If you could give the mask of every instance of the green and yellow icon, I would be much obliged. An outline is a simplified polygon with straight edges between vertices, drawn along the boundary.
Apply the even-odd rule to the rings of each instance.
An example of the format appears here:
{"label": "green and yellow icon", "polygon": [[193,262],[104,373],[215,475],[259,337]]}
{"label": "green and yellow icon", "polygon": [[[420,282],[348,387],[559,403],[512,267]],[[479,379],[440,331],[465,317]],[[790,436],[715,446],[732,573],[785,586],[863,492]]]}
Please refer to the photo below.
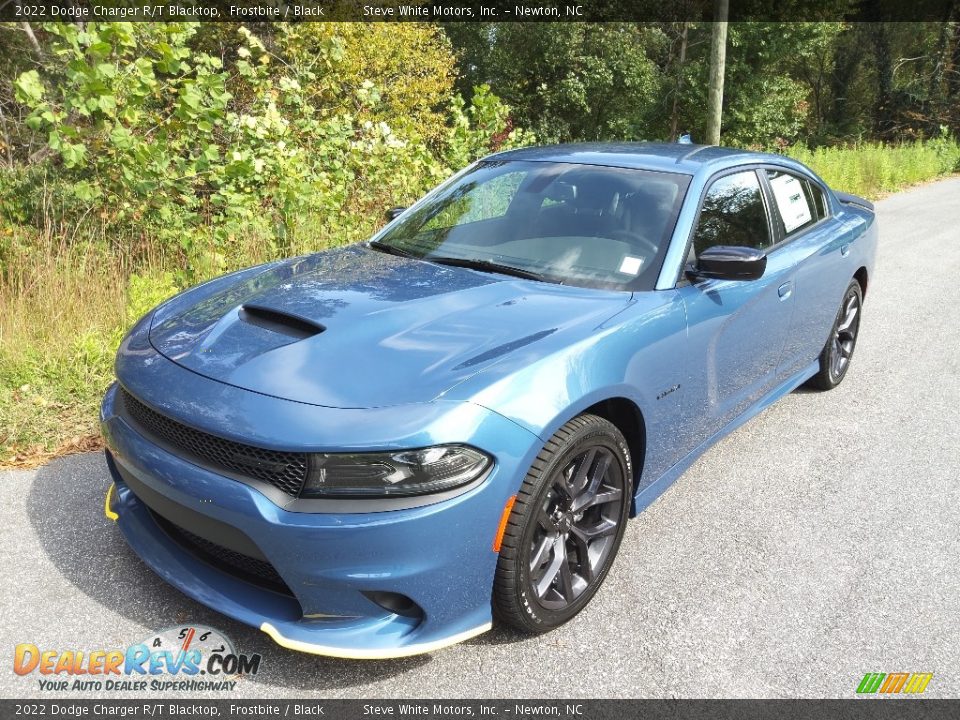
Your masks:
{"label": "green and yellow icon", "polygon": [[934,673],[866,673],[855,691],[859,694],[872,694],[876,693],[887,694],[923,694]]}

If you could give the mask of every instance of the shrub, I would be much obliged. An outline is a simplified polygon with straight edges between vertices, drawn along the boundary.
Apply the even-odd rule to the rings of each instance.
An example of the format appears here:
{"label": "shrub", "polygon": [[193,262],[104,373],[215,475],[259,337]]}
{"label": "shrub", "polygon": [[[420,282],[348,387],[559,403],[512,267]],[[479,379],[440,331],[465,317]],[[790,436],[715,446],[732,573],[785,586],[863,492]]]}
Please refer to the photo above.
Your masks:
{"label": "shrub", "polygon": [[[479,88],[470,108],[450,93],[453,57],[434,29],[417,26],[392,34],[343,26],[288,28],[275,43],[289,57],[282,62],[248,27],[237,26],[226,64],[221,57],[190,47],[199,26],[188,23],[147,24],[87,23],[83,29],[69,23],[45,26],[56,62],[22,73],[16,81],[17,100],[31,110],[26,123],[47,140],[47,158],[41,168],[14,178],[11,194],[0,184],[0,208],[8,218],[42,227],[50,210],[11,197],[23,197],[23,185],[40,181],[70,219],[92,210],[113,233],[135,243],[121,251],[136,253],[143,237],[178,252],[183,259],[177,281],[182,285],[226,268],[239,257],[269,258],[302,246],[320,247],[358,240],[377,226],[385,206],[407,203],[447,174],[497,146],[530,141],[523,133],[511,132],[508,109],[486,88]],[[383,87],[360,77],[369,64],[357,62],[362,42],[376,40],[368,52],[391,47],[387,60],[371,54],[374,73],[382,81],[425,58],[420,96],[411,88]],[[403,42],[417,40],[404,56],[399,51]],[[442,99],[447,107],[442,115],[435,105]],[[342,65],[352,69],[346,76],[337,71]]]}

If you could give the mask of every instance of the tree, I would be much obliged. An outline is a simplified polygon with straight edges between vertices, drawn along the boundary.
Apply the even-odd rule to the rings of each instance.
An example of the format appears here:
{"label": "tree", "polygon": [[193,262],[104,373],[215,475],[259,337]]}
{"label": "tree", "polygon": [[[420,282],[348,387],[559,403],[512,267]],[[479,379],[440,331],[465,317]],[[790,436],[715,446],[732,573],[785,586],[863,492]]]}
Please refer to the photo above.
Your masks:
{"label": "tree", "polygon": [[[358,113],[362,118],[377,121],[388,120],[393,128],[412,131],[434,142],[444,133],[446,105],[453,91],[456,63],[449,40],[438,26],[422,23],[331,23],[282,24],[275,40],[286,61],[326,76],[310,96],[318,106]],[[366,83],[372,84],[377,100],[375,110],[369,106],[357,106],[354,89]]]}
{"label": "tree", "polygon": [[936,136],[944,126],[956,134],[960,128],[960,23],[952,19],[960,14],[960,4],[955,4],[940,22],[906,23],[886,23],[876,22],[847,25],[835,39],[832,50],[833,62],[829,92],[825,105],[823,133],[829,138],[861,137],[866,136],[888,140]]}
{"label": "tree", "polygon": [[[184,254],[197,276],[209,274],[249,236],[270,239],[269,252],[284,252],[306,218],[321,217],[328,236],[344,241],[364,237],[380,222],[382,207],[410,202],[439,180],[482,155],[524,139],[509,128],[509,109],[486,88],[478,88],[469,107],[451,92],[452,57],[444,39],[429,28],[418,36],[411,26],[388,42],[379,30],[346,42],[337,35],[308,36],[317,45],[298,45],[296,36],[259,35],[244,23],[214,27],[199,23],[87,23],[82,31],[70,23],[42,25],[43,61],[13,79],[14,101],[24,116],[22,139],[42,148],[42,158],[18,152],[15,172],[0,177],[0,213],[15,214],[21,224],[47,223],[49,206],[55,205],[74,217],[99,216],[103,226],[149,234]],[[389,76],[389,68],[423,72],[423,84],[406,87]],[[396,52],[389,56],[358,50],[363,40],[375,37]],[[401,58],[401,42],[427,38],[420,61],[412,43]],[[213,229],[216,253],[205,253],[209,227]],[[382,92],[371,77],[387,86]],[[132,233],[112,233],[136,240]]]}
{"label": "tree", "polygon": [[514,108],[515,120],[520,126],[533,130],[541,140],[554,141],[647,138],[655,122],[662,85],[662,71],[651,58],[667,45],[666,36],[659,26],[624,23],[509,23],[497,24],[466,23],[448,25],[446,29],[458,54],[461,74],[460,86],[463,92],[480,83],[489,83],[496,93]]}

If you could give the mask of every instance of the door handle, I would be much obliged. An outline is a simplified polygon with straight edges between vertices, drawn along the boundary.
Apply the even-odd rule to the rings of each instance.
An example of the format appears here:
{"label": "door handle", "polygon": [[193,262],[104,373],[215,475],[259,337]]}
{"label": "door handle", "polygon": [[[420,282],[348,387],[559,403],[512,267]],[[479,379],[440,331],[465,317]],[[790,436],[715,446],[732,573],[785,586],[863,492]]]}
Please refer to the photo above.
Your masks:
{"label": "door handle", "polygon": [[850,251],[850,244],[846,244],[841,246],[840,251],[841,255],[845,257],[849,255]]}
{"label": "door handle", "polygon": [[793,285],[793,281],[788,281],[778,286],[778,294],[781,300],[785,300],[790,297],[792,293]]}

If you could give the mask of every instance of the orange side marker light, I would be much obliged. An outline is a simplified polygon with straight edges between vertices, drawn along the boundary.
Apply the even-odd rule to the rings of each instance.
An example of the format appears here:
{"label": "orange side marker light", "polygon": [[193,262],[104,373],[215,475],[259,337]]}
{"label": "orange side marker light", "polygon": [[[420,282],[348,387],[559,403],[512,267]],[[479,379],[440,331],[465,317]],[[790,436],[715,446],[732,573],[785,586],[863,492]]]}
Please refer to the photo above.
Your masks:
{"label": "orange side marker light", "polygon": [[494,540],[493,545],[493,550],[496,554],[500,552],[502,541],[511,512],[516,499],[515,495],[509,498],[505,504]]}

